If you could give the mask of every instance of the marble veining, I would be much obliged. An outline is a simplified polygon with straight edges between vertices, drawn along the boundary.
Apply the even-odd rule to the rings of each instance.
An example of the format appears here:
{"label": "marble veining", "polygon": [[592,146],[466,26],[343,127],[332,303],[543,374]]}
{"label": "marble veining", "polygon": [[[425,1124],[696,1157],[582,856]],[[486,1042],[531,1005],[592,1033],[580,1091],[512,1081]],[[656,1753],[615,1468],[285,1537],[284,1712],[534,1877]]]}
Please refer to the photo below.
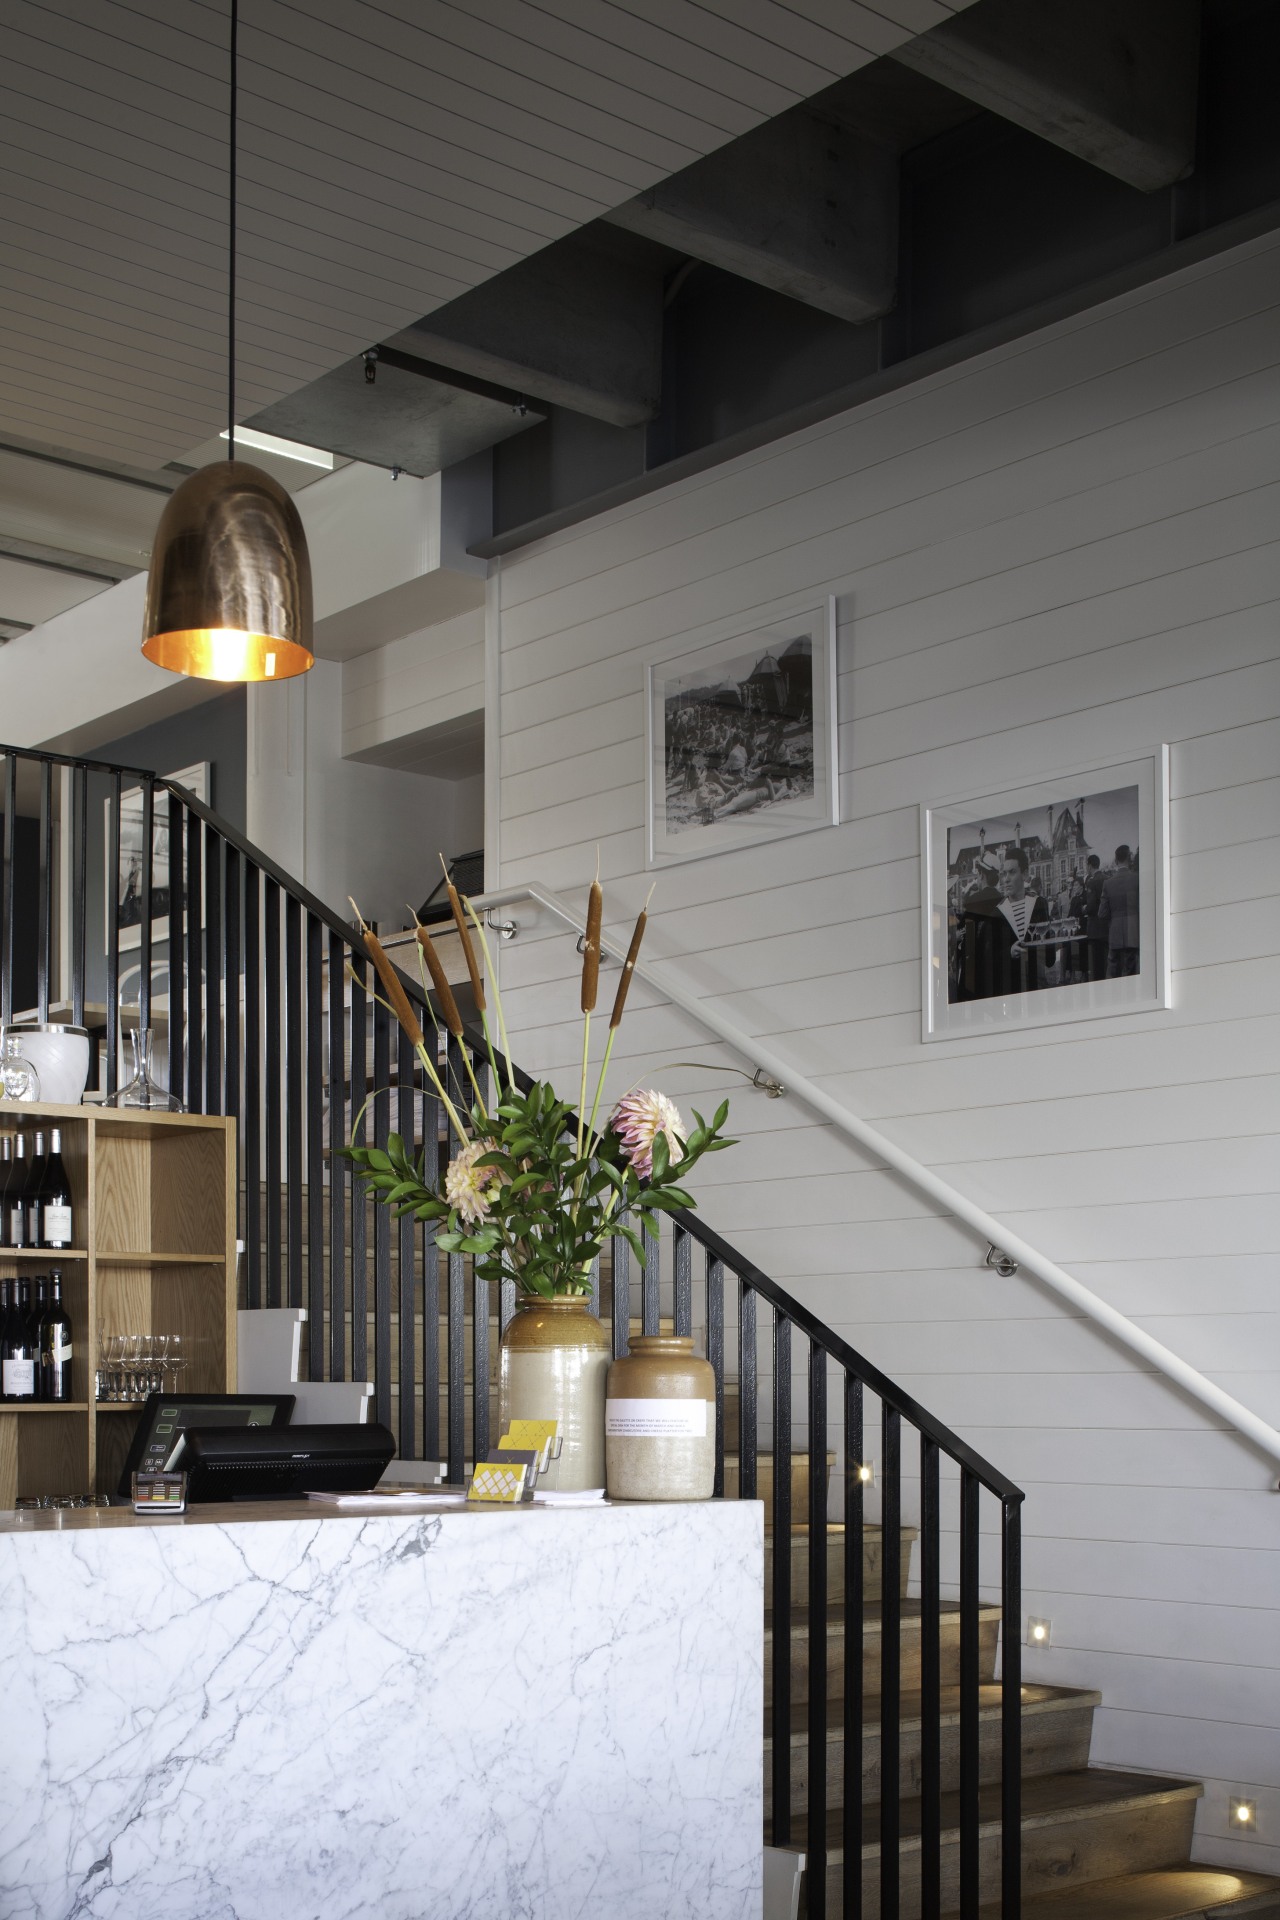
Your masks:
{"label": "marble veining", "polygon": [[761,1910],[762,1510],[752,1502],[536,1513],[290,1516],[264,1521],[0,1534],[0,1699],[0,1917],[9,1920],[450,1920],[754,1920]]}

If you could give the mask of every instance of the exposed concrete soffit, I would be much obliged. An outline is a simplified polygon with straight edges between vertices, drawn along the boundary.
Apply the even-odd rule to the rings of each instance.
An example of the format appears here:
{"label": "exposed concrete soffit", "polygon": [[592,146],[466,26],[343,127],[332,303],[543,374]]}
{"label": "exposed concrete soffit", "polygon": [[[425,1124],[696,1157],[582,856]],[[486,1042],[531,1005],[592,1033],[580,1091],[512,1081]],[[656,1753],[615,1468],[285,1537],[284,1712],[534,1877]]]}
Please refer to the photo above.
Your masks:
{"label": "exposed concrete soffit", "polygon": [[0,534],[0,558],[110,584],[132,577],[143,570],[137,566],[92,554],[75,552]]}
{"label": "exposed concrete soffit", "polygon": [[896,154],[829,118],[795,109],[643,193],[606,217],[609,222],[851,322],[864,322],[886,312],[894,304],[897,271],[898,165]]}
{"label": "exposed concrete soffit", "polygon": [[554,403],[621,427],[637,426],[655,416],[660,396],[662,300],[661,270],[636,260],[623,244],[598,230],[568,236],[486,282],[384,343],[474,377],[516,389],[534,399]]}
{"label": "exposed concrete soffit", "polygon": [[898,49],[892,58],[1144,191],[1154,191],[1184,177],[1193,169],[1201,0],[1046,0],[984,0]]}

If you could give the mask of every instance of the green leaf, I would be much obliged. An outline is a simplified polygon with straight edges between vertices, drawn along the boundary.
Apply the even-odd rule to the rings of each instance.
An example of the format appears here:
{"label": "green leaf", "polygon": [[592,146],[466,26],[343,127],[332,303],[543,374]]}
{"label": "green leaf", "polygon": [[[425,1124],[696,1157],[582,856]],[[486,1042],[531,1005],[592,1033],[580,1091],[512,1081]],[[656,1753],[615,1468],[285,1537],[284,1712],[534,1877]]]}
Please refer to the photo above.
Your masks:
{"label": "green leaf", "polygon": [[386,1172],[392,1171],[392,1164],[388,1154],[378,1147],[371,1147],[365,1150],[367,1164],[371,1167]]}
{"label": "green leaf", "polygon": [[619,1224],[617,1230],[626,1241],[643,1267],[647,1257],[645,1248],[639,1236],[628,1226]]}
{"label": "green leaf", "polygon": [[718,1134],[727,1121],[729,1110],[729,1103],[727,1099],[721,1103],[717,1110],[712,1123],[712,1131]]}

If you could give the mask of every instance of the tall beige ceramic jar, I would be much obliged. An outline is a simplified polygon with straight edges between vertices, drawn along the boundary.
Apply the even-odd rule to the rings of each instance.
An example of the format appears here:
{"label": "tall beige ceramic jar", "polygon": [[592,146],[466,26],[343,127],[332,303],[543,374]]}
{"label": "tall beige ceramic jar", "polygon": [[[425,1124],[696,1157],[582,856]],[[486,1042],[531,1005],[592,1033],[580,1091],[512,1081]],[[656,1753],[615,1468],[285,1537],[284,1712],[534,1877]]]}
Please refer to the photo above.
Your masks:
{"label": "tall beige ceramic jar", "polygon": [[611,1499],[640,1501],[691,1501],[711,1498],[714,1484],[716,1423],[715,1378],[711,1364],[694,1353],[691,1336],[638,1336],[630,1342],[630,1352],[614,1361],[609,1371],[605,1417],[607,1490]]}
{"label": "tall beige ceramic jar", "polygon": [[561,1452],[540,1485],[550,1490],[579,1491],[605,1487],[604,1428],[605,1393],[611,1350],[609,1336],[584,1296],[563,1294],[531,1301],[514,1315],[501,1344],[499,1398],[500,1431],[505,1431],[513,1419],[554,1419],[560,1422]]}

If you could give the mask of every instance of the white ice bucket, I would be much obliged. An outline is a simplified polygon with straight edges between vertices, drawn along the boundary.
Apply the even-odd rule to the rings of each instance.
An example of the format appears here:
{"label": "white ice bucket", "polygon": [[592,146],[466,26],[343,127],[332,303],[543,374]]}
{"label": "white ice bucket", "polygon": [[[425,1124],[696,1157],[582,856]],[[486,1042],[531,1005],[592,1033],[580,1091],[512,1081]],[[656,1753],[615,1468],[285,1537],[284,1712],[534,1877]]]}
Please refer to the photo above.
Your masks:
{"label": "white ice bucket", "polygon": [[12,1026],[8,1031],[20,1040],[20,1052],[35,1069],[40,1081],[40,1100],[47,1103],[73,1105],[80,1103],[86,1087],[90,1062],[90,1042],[88,1032],[80,1027],[56,1024]]}

